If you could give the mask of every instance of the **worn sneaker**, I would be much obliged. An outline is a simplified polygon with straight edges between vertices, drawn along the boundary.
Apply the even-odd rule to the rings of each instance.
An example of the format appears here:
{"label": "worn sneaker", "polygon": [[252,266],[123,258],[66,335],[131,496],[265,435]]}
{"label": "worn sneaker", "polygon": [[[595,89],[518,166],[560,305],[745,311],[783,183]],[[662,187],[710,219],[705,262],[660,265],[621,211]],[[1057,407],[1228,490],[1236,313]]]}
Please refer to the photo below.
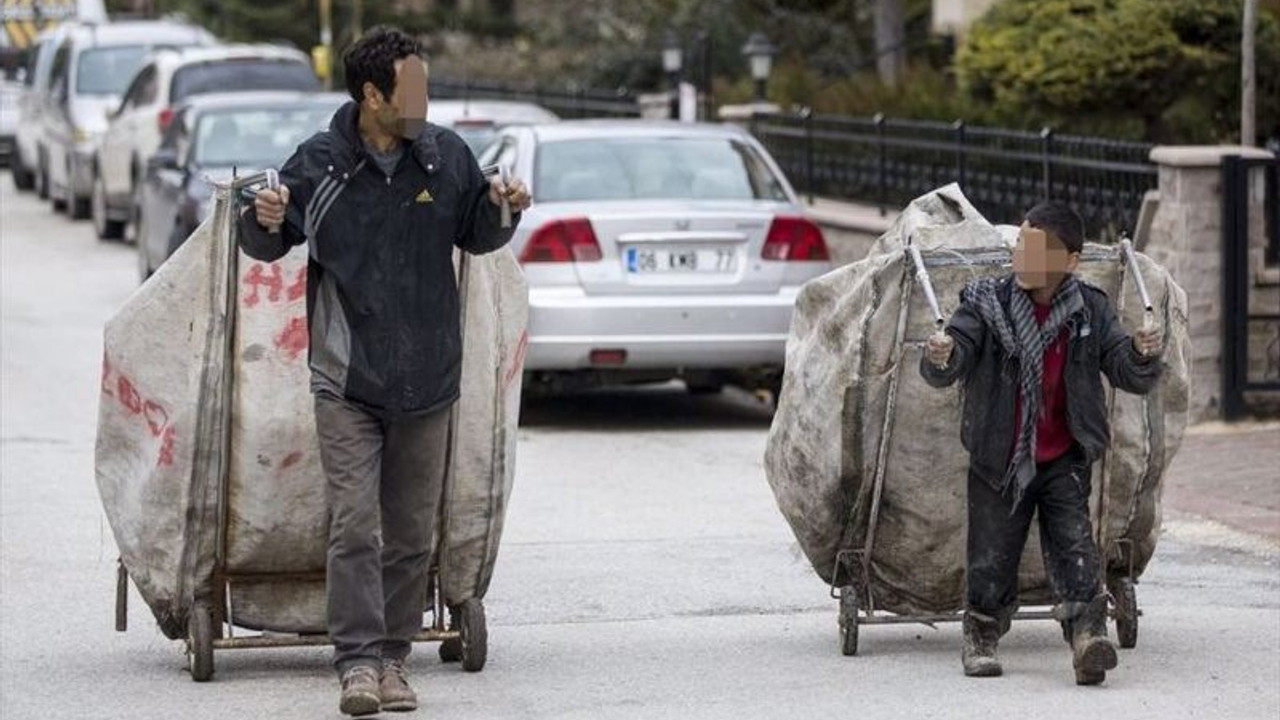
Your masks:
{"label": "worn sneaker", "polygon": [[417,698],[415,693],[408,683],[403,660],[384,660],[380,689],[383,710],[390,711],[412,711],[417,709]]}
{"label": "worn sneaker", "polygon": [[340,711],[345,714],[353,716],[373,715],[379,712],[381,705],[379,690],[379,673],[373,666],[358,665],[348,670],[341,676],[341,688]]}

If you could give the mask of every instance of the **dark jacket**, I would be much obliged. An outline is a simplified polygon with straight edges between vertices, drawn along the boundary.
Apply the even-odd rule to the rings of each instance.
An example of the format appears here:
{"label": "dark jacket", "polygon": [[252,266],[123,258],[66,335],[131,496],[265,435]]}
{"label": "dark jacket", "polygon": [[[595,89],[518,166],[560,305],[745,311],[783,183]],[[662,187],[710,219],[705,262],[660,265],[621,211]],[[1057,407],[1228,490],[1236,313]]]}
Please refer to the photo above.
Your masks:
{"label": "dark jacket", "polygon": [[[929,385],[940,388],[964,379],[964,405],[961,438],[971,457],[971,470],[995,488],[1000,488],[1010,459],[1016,432],[1014,427],[1020,368],[1017,359],[1008,357],[994,332],[981,317],[966,288],[961,293],[961,303],[945,331],[956,341],[952,357],[946,368],[936,368],[923,354],[919,371]],[[1069,339],[1065,372],[1068,424],[1072,435],[1092,463],[1102,455],[1109,442],[1108,412],[1101,377],[1104,373],[1114,388],[1143,395],[1154,388],[1161,374],[1161,362],[1157,358],[1140,355],[1118,320],[1106,294],[1095,286],[1079,283],[1085,306],[1066,322]],[[1002,306],[1008,308],[1012,292],[1019,291],[1011,274],[1000,285],[996,292]]]}
{"label": "dark jacket", "polygon": [[269,262],[283,257],[293,245],[309,243],[307,302],[313,391],[334,393],[387,416],[428,413],[449,406],[459,395],[462,345],[458,293],[452,257],[455,246],[477,255],[504,247],[515,228],[501,229],[499,209],[487,199],[488,185],[468,147],[454,132],[428,124],[405,152],[392,176],[386,176],[366,154],[358,130],[359,107],[352,101],[337,111],[329,129],[304,142],[280,170],[280,179],[291,191],[282,232],[271,235],[258,224],[251,200],[241,218],[241,246],[250,257]]}

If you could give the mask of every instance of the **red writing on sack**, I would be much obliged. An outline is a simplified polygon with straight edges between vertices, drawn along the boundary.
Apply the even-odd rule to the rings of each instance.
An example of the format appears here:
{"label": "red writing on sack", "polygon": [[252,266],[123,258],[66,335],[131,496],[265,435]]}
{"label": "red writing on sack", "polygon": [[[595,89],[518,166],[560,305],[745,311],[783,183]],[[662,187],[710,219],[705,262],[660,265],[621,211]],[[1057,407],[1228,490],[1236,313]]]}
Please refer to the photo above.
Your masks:
{"label": "red writing on sack", "polygon": [[281,332],[275,338],[275,346],[285,353],[290,360],[297,359],[309,346],[309,333],[306,318],[301,316],[292,318]]}
{"label": "red writing on sack", "polygon": [[300,267],[294,275],[293,280],[286,287],[284,274],[279,263],[254,263],[245,274],[243,279],[242,302],[245,307],[251,308],[256,307],[262,302],[264,294],[267,303],[293,302],[301,298],[306,294],[306,267]]}
{"label": "red writing on sack", "polygon": [[144,397],[132,380],[124,374],[115,372],[109,360],[104,356],[101,388],[104,396],[114,399],[129,415],[140,417],[151,435],[161,440],[156,466],[173,465],[176,440],[176,432],[170,423],[169,413],[159,401]]}

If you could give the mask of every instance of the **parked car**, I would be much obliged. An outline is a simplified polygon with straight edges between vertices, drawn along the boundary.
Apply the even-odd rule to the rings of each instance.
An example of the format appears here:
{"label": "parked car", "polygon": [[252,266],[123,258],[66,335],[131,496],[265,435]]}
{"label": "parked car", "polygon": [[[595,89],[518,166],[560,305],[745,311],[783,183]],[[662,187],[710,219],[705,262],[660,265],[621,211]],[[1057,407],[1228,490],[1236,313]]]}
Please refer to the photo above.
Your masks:
{"label": "parked car", "polygon": [[461,100],[453,99],[441,100],[431,99],[428,103],[427,120],[437,125],[450,128],[459,134],[477,156],[481,154],[497,139],[499,129],[511,125],[542,124],[557,121],[558,117],[547,109],[533,103],[495,100]]}
{"label": "parked car", "polygon": [[23,79],[23,87],[18,102],[18,124],[15,136],[14,154],[11,167],[14,184],[20,190],[36,190],[42,200],[48,198],[47,178],[39,173],[40,161],[45,155],[43,135],[44,120],[43,115],[47,108],[51,79],[52,60],[57,48],[72,25],[63,24],[40,33],[37,37],[34,46],[28,50],[27,66]]}
{"label": "parked car", "polygon": [[269,45],[228,45],[216,47],[157,51],[147,60],[129,85],[118,108],[112,113],[92,166],[92,217],[98,236],[104,239],[120,238],[137,208],[138,194],[146,161],[159,147],[162,134],[174,117],[174,108],[187,99],[201,94],[247,91],[319,91],[321,86],[306,55],[297,50]]}
{"label": "parked car", "polygon": [[0,166],[11,167],[14,153],[16,133],[18,124],[18,109],[22,88],[21,84],[8,81],[0,81]]}
{"label": "parked car", "polygon": [[480,163],[502,165],[528,181],[535,201],[518,226],[512,247],[523,266],[530,288],[529,386],[532,390],[581,387],[606,382],[659,381],[682,377],[692,391],[714,391],[728,383],[778,389],[792,310],[800,285],[832,268],[822,231],[805,216],[793,190],[765,148],[740,127],[628,120],[576,121],[504,129]]}
{"label": "parked car", "polygon": [[138,221],[138,265],[144,280],[188,238],[210,213],[214,183],[232,180],[233,173],[244,175],[281,166],[303,141],[328,127],[334,112],[350,97],[336,93],[257,92],[197,96],[177,108],[156,152],[146,164]]}
{"label": "parked car", "polygon": [[157,48],[216,44],[216,39],[206,31],[196,26],[166,21],[135,21],[100,25],[77,25],[69,28],[54,53],[51,66],[50,90],[42,116],[44,153],[39,160],[39,172],[47,178],[49,194],[56,210],[67,208],[73,218],[89,217],[92,188],[92,165],[97,142],[107,125],[108,112],[119,106],[121,97],[147,55]]}

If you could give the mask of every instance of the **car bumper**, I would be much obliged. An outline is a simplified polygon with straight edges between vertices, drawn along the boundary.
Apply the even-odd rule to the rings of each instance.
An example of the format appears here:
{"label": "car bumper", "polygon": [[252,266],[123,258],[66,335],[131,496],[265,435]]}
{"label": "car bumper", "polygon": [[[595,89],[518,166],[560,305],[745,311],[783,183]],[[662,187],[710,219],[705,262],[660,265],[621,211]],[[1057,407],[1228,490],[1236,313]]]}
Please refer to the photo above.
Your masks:
{"label": "car bumper", "polygon": [[[598,369],[698,368],[723,369],[782,365],[797,288],[786,288],[774,294],[662,296],[587,296],[580,288],[552,289],[530,288],[530,337],[526,369],[534,371]],[[623,364],[593,364],[592,351],[611,351],[624,350],[626,354]]]}
{"label": "car bumper", "polygon": [[91,195],[94,180],[93,173],[95,146],[88,144],[76,146],[72,155],[70,183],[75,196],[84,197]]}

